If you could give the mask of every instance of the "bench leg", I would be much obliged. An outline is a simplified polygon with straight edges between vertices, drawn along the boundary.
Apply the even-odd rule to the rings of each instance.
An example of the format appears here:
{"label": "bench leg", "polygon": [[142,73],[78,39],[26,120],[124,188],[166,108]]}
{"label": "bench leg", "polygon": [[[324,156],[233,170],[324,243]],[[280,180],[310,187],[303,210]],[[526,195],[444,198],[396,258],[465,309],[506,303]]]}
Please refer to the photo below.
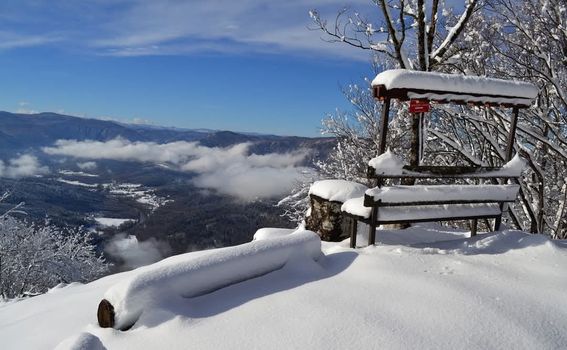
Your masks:
{"label": "bench leg", "polygon": [[371,215],[371,218],[369,226],[368,239],[368,245],[374,245],[376,240],[376,230],[377,226],[376,222],[377,214],[378,207],[373,207]]}
{"label": "bench leg", "polygon": [[500,231],[502,221],[502,217],[501,215],[495,219],[494,231],[496,232]]}
{"label": "bench leg", "polygon": [[473,237],[477,235],[478,220],[477,219],[473,219],[472,221],[471,219],[471,237]]}
{"label": "bench leg", "polygon": [[358,222],[356,219],[352,218],[349,220],[352,220],[350,230],[351,228],[350,237],[350,248],[356,248],[356,244],[358,227]]}
{"label": "bench leg", "polygon": [[373,245],[375,244],[376,236],[376,224],[370,224],[369,226],[368,241],[368,245]]}

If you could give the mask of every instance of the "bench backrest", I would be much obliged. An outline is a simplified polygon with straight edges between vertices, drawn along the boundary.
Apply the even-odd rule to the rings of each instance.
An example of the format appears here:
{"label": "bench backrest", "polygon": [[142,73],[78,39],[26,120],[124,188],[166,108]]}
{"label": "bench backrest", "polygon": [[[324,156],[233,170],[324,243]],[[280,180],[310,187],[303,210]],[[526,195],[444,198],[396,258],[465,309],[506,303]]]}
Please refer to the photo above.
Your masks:
{"label": "bench backrest", "polygon": [[398,206],[421,205],[450,204],[498,203],[509,202],[514,202],[518,193],[520,185],[422,185],[406,186],[398,185],[369,189],[365,194],[364,205],[368,207],[377,206]]}
{"label": "bench backrest", "polygon": [[367,169],[367,177],[377,179],[400,178],[430,178],[434,179],[449,178],[491,179],[502,179],[519,178],[520,174],[516,171],[509,171],[506,169],[496,167],[448,166],[406,166],[400,171],[383,170],[378,172],[374,167],[369,166]]}

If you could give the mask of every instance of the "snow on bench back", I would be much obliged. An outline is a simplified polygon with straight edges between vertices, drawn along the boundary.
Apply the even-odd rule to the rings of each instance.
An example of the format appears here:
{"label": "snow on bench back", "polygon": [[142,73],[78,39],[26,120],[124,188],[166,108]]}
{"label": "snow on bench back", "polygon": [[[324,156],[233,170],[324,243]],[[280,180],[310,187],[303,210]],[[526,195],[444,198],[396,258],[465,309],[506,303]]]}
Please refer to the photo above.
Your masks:
{"label": "snow on bench back", "polygon": [[343,203],[341,207],[341,211],[349,214],[367,219],[370,218],[371,213],[372,209],[371,207],[364,207],[364,197],[358,197],[350,199]]}
{"label": "snow on bench back", "polygon": [[467,76],[463,75],[416,71],[400,69],[390,70],[379,73],[372,82],[372,86],[384,85],[387,89],[408,89],[425,90],[433,92],[439,91],[448,93],[465,94],[492,95],[513,98],[523,99],[528,105],[537,97],[538,91],[537,87],[531,83],[475,76]]}
{"label": "snow on bench back", "polygon": [[514,201],[519,191],[519,185],[416,185],[412,186],[396,185],[398,186],[378,187],[366,191],[366,195],[373,197],[375,201],[381,200],[384,203],[431,202],[438,201],[442,202],[449,201]]}
{"label": "snow on bench back", "polygon": [[[424,174],[414,172],[404,169],[404,165],[401,159],[399,158],[389,150],[388,151],[377,157],[371,159],[367,164],[374,169],[375,175],[398,176],[405,175],[413,175]],[[526,161],[516,154],[510,161],[503,165],[500,169],[476,174],[474,175],[482,174],[483,177],[520,177],[526,166]],[[466,177],[471,174],[458,174],[454,177]]]}
{"label": "snow on bench back", "polygon": [[488,172],[484,174],[485,176],[500,177],[520,177],[522,173],[527,167],[527,162],[518,155],[520,154],[516,154],[510,161],[505,164],[498,170]]}
{"label": "snow on bench back", "polygon": [[368,163],[369,166],[375,169],[375,174],[399,175],[403,174],[403,169],[404,165],[403,161],[388,149],[385,153],[382,154],[377,157],[371,159]]}
{"label": "snow on bench back", "polygon": [[321,180],[313,183],[310,188],[309,193],[330,201],[335,201],[343,203],[352,198],[363,196],[368,187],[355,182],[343,180]]}
{"label": "snow on bench back", "polygon": [[192,253],[171,257],[160,262],[139,269],[140,273],[112,287],[105,293],[104,298],[111,303],[114,308],[115,329],[124,329],[134,324],[143,312],[177,297],[195,297],[223,287],[274,271],[282,267],[288,262],[306,259],[316,260],[322,255],[320,238],[316,233],[309,231],[300,231],[281,237],[255,241],[237,246],[212,250],[196,254]]}

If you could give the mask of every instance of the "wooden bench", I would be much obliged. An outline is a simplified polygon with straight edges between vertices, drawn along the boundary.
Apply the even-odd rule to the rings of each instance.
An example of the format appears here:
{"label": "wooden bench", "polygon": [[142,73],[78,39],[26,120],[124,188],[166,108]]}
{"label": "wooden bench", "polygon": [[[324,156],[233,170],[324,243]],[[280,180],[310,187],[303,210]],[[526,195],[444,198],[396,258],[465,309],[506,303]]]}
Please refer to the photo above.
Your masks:
{"label": "wooden bench", "polygon": [[[416,167],[412,168],[406,166],[401,173],[394,174],[382,173],[377,174],[371,166],[368,175],[373,178],[377,179],[378,186],[367,191],[363,197],[351,199],[345,202],[341,209],[344,216],[351,219],[350,234],[350,244],[352,248],[356,247],[357,222],[361,221],[369,225],[368,245],[373,245],[375,241],[376,226],[383,224],[410,223],[461,220],[472,220],[471,235],[476,235],[478,219],[495,219],[494,230],[499,231],[503,213],[508,210],[508,204],[515,201],[520,187],[517,183],[517,174],[508,173],[499,168],[435,167]],[[479,184],[452,185],[440,184],[407,186],[401,185],[381,186],[386,178],[439,179],[451,178],[470,179],[483,179],[491,184]],[[504,184],[511,179],[517,184]]]}

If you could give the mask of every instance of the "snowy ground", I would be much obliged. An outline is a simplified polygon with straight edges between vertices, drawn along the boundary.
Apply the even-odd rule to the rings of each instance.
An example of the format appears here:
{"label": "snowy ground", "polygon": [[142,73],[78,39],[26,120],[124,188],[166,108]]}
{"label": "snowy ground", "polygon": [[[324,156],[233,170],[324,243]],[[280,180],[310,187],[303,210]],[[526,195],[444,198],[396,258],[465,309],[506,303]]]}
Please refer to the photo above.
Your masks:
{"label": "snowy ground", "polygon": [[100,226],[105,227],[118,227],[124,223],[134,221],[133,219],[111,218],[101,217],[94,218],[94,219]]}
{"label": "snowy ground", "polygon": [[96,321],[97,304],[108,291],[129,280],[145,280],[142,275],[159,267],[175,266],[181,261],[194,261],[193,266],[210,265],[210,255],[221,261],[232,252],[254,252],[257,247],[266,247],[264,241],[284,239],[281,234],[262,234],[264,239],[245,246],[185,254],[165,263],[103,278],[87,285],[72,285],[28,300],[0,305],[0,338],[4,349],[48,349],[82,343],[85,349],[340,349],[567,349],[567,272],[567,241],[552,242],[543,237],[512,231],[466,238],[466,233],[458,233],[427,226],[399,231],[378,231],[378,246],[350,250],[347,242],[322,244],[324,256],[317,259],[292,259],[281,269],[201,296],[166,298],[158,303],[154,298],[132,329],[125,331],[98,328]]}
{"label": "snowy ground", "polygon": [[59,173],[65,176],[73,176],[92,177],[97,177],[100,175],[92,174],[80,171],[62,170],[60,170]]}
{"label": "snowy ground", "polygon": [[[101,187],[107,190],[113,195],[121,197],[127,197],[145,205],[152,210],[154,210],[164,205],[172,200],[158,196],[153,189],[144,187],[140,184],[122,183],[87,183],[76,180],[72,180],[61,178],[57,178],[56,181],[70,185],[89,188],[93,191],[97,191],[99,187]],[[94,177],[98,177],[98,175],[81,172],[76,172],[68,170],[62,170],[58,173],[64,176],[93,178]]]}
{"label": "snowy ground", "polygon": [[114,184],[104,184],[103,186],[108,189],[111,194],[119,196],[129,197],[134,199],[138,202],[144,204],[153,210],[154,210],[162,206],[171,201],[171,200],[161,197],[157,196],[154,190],[146,188],[139,184],[120,183],[120,184],[112,183]]}

